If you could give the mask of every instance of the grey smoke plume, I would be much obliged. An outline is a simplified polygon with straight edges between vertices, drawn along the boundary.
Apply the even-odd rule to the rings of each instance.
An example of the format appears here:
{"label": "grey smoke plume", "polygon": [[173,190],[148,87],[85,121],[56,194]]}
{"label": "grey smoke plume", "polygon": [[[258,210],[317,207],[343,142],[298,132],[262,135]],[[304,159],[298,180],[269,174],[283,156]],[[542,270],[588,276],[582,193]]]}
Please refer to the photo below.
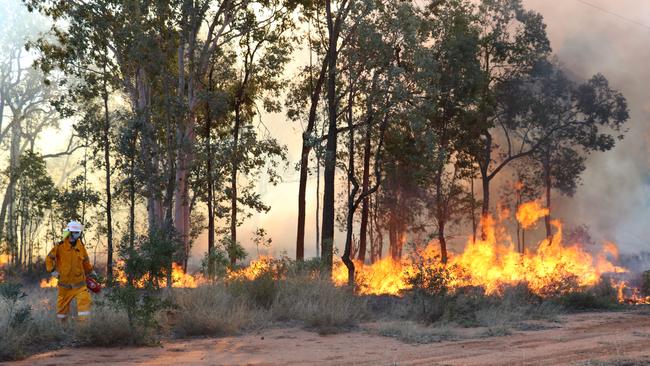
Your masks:
{"label": "grey smoke plume", "polygon": [[648,98],[650,47],[650,3],[631,0],[591,0],[584,2],[580,0],[550,1],[544,0],[524,0],[525,7],[538,11],[544,16],[549,36],[554,52],[568,69],[578,77],[585,79],[598,72],[605,75],[613,87],[623,92],[629,103],[631,119],[628,123],[629,131],[624,140],[619,142],[615,150],[604,153],[595,153],[590,157],[583,179],[583,183],[574,198],[556,200],[558,206],[555,213],[569,224],[585,224],[589,226],[591,234],[597,241],[612,240],[618,244],[622,252],[633,253],[650,250],[650,104]]}

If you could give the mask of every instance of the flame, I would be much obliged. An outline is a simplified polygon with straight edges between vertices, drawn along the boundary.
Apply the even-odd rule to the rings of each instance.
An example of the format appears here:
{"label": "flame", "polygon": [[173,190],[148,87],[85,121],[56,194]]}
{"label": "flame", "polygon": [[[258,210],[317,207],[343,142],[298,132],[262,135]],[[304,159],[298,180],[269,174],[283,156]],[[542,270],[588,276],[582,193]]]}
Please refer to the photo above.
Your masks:
{"label": "flame", "polygon": [[[172,263],[172,271],[171,276],[173,288],[195,288],[204,282],[204,278],[200,274],[192,275],[185,272],[180,264]],[[123,269],[125,265],[123,261],[118,261],[115,273],[115,280],[119,283],[124,285],[128,283],[128,278]],[[165,275],[164,277],[160,279],[158,283],[160,287],[167,287],[167,279]],[[142,279],[134,285],[141,288],[145,286],[146,279]]]}
{"label": "flame", "polygon": [[0,280],[4,280],[4,275],[5,277],[4,271],[2,270],[4,266],[10,262],[10,256],[6,254],[0,254]]}
{"label": "flame", "polygon": [[58,279],[57,278],[52,276],[48,279],[42,279],[40,283],[40,288],[48,288],[57,287],[58,283]]}
{"label": "flame", "polygon": [[243,268],[232,270],[229,269],[226,277],[230,280],[239,279],[244,279],[253,280],[257,278],[264,273],[268,273],[268,272],[273,270],[274,262],[276,261],[273,257],[269,256],[261,256],[256,260],[252,260],[248,266]]}
{"label": "flame", "polygon": [[541,206],[539,201],[530,201],[532,202],[527,202],[520,205],[516,213],[516,217],[517,221],[521,224],[524,229],[531,227],[534,224],[541,218],[549,214],[549,209]]}
{"label": "flame", "polygon": [[[542,296],[562,293],[597,284],[604,273],[620,273],[628,271],[611,263],[618,258],[618,250],[615,244],[610,242],[605,243],[602,250],[594,256],[579,244],[565,245],[562,238],[562,223],[555,219],[551,223],[556,230],[552,238],[543,240],[537,244],[537,250],[519,253],[510,239],[491,217],[486,217],[481,220],[481,226],[486,239],[477,238],[475,241],[469,238],[463,252],[458,254],[450,253],[447,266],[443,266],[439,259],[438,241],[433,241],[424,248],[416,252],[410,259],[399,261],[388,258],[383,259],[370,265],[356,264],[356,281],[358,285],[358,292],[362,294],[386,294],[397,295],[410,288],[409,278],[423,263],[436,269],[444,269],[449,272],[448,286],[452,289],[467,286],[482,286],[488,294],[499,293],[504,286],[526,283],[533,292]],[[523,227],[529,227],[548,214],[548,209],[541,207],[537,201],[522,204],[517,211],[516,217]],[[333,281],[339,285],[347,284],[347,269],[340,261],[334,268]]]}

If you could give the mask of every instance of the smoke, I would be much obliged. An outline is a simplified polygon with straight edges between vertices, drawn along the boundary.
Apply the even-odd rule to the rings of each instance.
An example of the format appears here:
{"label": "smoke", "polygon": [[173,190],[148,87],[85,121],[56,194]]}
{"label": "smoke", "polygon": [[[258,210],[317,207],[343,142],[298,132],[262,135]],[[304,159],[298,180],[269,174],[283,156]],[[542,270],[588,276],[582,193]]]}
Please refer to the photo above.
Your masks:
{"label": "smoke", "polygon": [[612,240],[618,244],[622,252],[633,253],[650,249],[650,146],[650,104],[647,97],[647,83],[650,78],[650,69],[646,66],[650,55],[647,45],[650,40],[650,3],[630,0],[590,0],[586,3],[579,0],[564,1],[524,0],[525,6],[541,13],[544,17],[553,49],[562,64],[579,78],[586,79],[596,73],[603,73],[608,79],[612,87],[621,91],[628,100],[631,118],[628,124],[629,131],[611,152],[591,154],[580,186],[575,197],[558,199],[555,213],[570,225],[587,224],[595,241]]}

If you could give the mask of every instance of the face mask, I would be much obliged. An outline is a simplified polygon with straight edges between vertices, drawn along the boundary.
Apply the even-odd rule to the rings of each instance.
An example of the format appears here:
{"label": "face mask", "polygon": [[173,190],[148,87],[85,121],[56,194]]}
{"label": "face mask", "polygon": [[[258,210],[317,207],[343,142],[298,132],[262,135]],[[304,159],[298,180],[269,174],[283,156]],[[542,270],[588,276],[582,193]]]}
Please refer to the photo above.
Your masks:
{"label": "face mask", "polygon": [[73,241],[75,241],[79,239],[81,235],[81,233],[79,232],[71,232],[71,237]]}

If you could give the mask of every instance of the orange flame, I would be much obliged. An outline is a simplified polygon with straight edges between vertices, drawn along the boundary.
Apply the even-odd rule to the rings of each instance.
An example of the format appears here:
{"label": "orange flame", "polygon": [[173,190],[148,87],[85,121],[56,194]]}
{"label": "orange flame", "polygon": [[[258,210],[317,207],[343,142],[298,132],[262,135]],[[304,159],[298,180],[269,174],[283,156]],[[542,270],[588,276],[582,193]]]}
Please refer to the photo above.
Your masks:
{"label": "orange flame", "polygon": [[48,288],[57,287],[58,283],[58,279],[57,278],[52,276],[48,279],[42,279],[40,283],[40,288]]}
{"label": "orange flame", "polygon": [[[482,229],[485,234],[485,239],[479,238],[475,241],[469,238],[463,252],[456,255],[450,254],[446,268],[450,273],[449,286],[453,289],[465,286],[482,286],[488,294],[497,293],[505,286],[526,283],[532,291],[542,296],[560,293],[587,286],[595,285],[605,273],[618,273],[628,271],[611,263],[619,255],[615,243],[606,243],[600,253],[593,255],[584,249],[580,244],[564,245],[562,241],[562,224],[557,220],[551,221],[556,231],[551,239],[545,239],[538,243],[536,252],[528,251],[523,254],[518,252],[509,237],[503,235],[491,217],[486,217],[481,222]],[[370,265],[356,264],[357,274],[358,292],[362,294],[387,294],[398,295],[401,291],[409,289],[408,277],[419,269],[416,263],[425,263],[429,266],[444,268],[439,259],[438,243],[434,241],[416,253],[417,261],[413,259],[398,261],[387,258]],[[530,226],[549,212],[537,202],[529,202],[521,206],[517,212],[517,219],[525,226]],[[347,270],[341,262],[336,264],[333,274],[333,281],[341,286],[347,283]]]}
{"label": "orange flame", "polygon": [[273,267],[274,258],[270,256],[261,256],[256,260],[252,260],[248,266],[246,267],[234,270],[228,270],[227,279],[233,280],[234,279],[244,279],[253,280],[257,278],[262,274],[271,271]]}
{"label": "orange flame", "polygon": [[550,211],[546,208],[542,207],[538,201],[530,201],[532,202],[527,202],[520,205],[516,213],[516,217],[517,221],[521,224],[524,229],[528,228],[537,222],[541,218],[548,215]]}
{"label": "orange flame", "polygon": [[[199,275],[191,275],[183,271],[182,266],[176,263],[172,263],[172,287],[177,288],[195,288],[204,281],[203,277]],[[124,262],[119,262],[115,272],[115,278],[118,283],[125,284],[128,282],[127,277],[122,268]],[[43,288],[56,287],[58,283],[57,279],[53,277],[41,280],[40,287]],[[162,288],[166,286],[166,278],[162,278],[159,284]],[[144,281],[136,284],[136,287],[144,287]]]}

